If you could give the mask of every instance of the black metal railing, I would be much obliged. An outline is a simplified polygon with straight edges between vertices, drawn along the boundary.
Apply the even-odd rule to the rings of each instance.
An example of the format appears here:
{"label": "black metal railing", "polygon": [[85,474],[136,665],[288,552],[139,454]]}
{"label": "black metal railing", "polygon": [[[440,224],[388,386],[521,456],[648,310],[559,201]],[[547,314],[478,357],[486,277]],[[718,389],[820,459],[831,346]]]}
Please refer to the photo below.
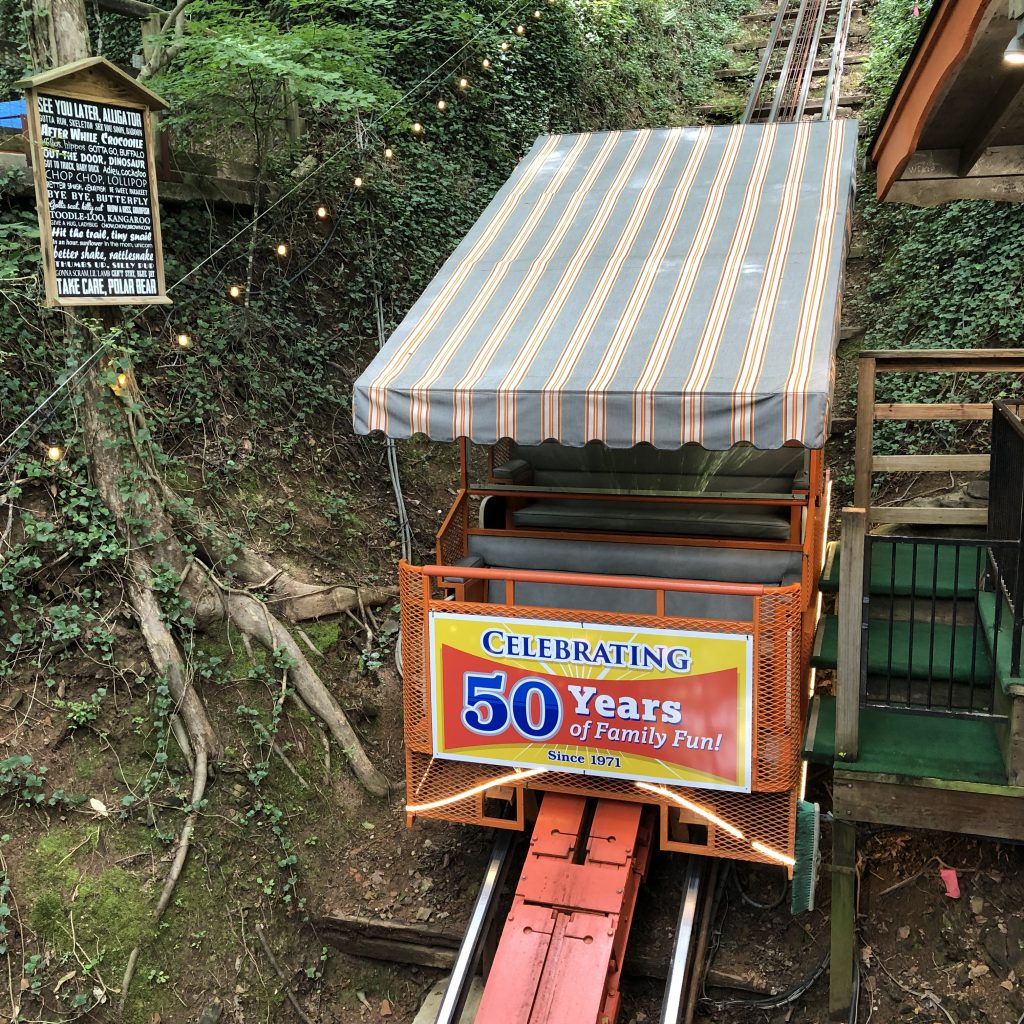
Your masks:
{"label": "black metal railing", "polygon": [[1008,609],[998,586],[998,567],[1019,552],[1019,540],[916,537],[868,535],[865,540],[865,611],[861,649],[861,700],[866,705],[963,717],[984,716],[1001,717],[996,710],[997,666],[1006,665],[1011,633],[1006,629]]}
{"label": "black metal railing", "polygon": [[988,530],[988,537],[1010,539],[1017,543],[994,547],[992,554],[994,587],[1008,607],[1007,611],[1011,618],[1011,674],[1019,677],[1021,664],[1021,637],[1024,624],[1024,560],[1020,556],[1020,545],[1024,535],[1024,424],[1021,419],[1022,401],[996,400],[993,407],[991,449]]}

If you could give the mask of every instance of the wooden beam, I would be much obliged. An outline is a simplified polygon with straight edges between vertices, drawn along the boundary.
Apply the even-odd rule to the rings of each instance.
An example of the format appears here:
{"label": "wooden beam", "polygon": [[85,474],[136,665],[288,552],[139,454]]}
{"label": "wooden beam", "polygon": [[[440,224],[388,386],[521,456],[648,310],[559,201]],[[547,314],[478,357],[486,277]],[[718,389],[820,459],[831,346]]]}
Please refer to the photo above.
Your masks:
{"label": "wooden beam", "polygon": [[918,371],[935,372],[1021,372],[1024,368],[1024,353],[1020,349],[1006,348],[982,348],[978,349],[894,350],[863,350],[861,357],[875,359],[877,373],[910,372]]}
{"label": "wooden beam", "polygon": [[986,471],[990,468],[990,456],[986,454],[948,455],[920,455],[874,456],[872,464],[872,472],[953,472]]}
{"label": "wooden beam", "polygon": [[[874,406],[874,419],[882,420],[990,420],[992,416],[992,407],[990,403],[881,403]],[[860,439],[860,426],[858,422],[858,443]]]}
{"label": "wooden beam", "polygon": [[854,824],[837,817],[832,826],[832,857],[831,940],[829,1006],[830,1019],[843,1021],[848,1017],[853,995],[854,959],[856,952],[855,930],[856,894],[856,829]]}
{"label": "wooden beam", "polygon": [[843,508],[841,515],[842,530],[841,539],[842,557],[838,597],[839,629],[837,660],[835,750],[837,760],[854,761],[858,758],[863,645],[867,642],[864,616],[865,549],[868,516],[865,508]]}
{"label": "wooden beam", "polygon": [[903,507],[876,507],[871,510],[870,516],[872,524],[966,525],[986,525],[988,521],[988,508],[909,507]]}
{"label": "wooden beam", "polygon": [[858,375],[855,447],[855,484],[854,503],[862,509],[870,507],[872,486],[871,471],[873,452],[873,425],[875,408],[876,360],[872,355],[862,355],[858,361]]}
{"label": "wooden beam", "polygon": [[1024,788],[1008,786],[1004,787],[882,774],[845,771],[837,763],[834,775],[833,806],[837,818],[910,828],[921,828],[1002,839],[1024,840]]}
{"label": "wooden beam", "polygon": [[153,15],[157,15],[166,18],[169,12],[143,0],[96,0],[96,4],[101,9],[126,16],[145,19]]}
{"label": "wooden beam", "polygon": [[462,937],[459,933],[433,927],[427,928],[399,922],[377,920],[348,915],[331,915],[317,918],[314,923],[328,941],[350,954],[374,959],[449,970],[453,966]]}
{"label": "wooden beam", "polygon": [[915,47],[869,151],[869,158],[877,170],[877,197],[883,200],[916,148],[928,118],[969,52],[974,38],[990,7],[990,0],[936,0],[937,6],[930,16],[924,34]]}
{"label": "wooden beam", "polygon": [[1004,65],[1001,69],[1003,73],[1002,81],[994,95],[989,95],[980,118],[962,143],[957,173],[961,178],[969,174],[984,153],[992,144],[1006,123],[1018,115],[1024,102],[1024,68]]}

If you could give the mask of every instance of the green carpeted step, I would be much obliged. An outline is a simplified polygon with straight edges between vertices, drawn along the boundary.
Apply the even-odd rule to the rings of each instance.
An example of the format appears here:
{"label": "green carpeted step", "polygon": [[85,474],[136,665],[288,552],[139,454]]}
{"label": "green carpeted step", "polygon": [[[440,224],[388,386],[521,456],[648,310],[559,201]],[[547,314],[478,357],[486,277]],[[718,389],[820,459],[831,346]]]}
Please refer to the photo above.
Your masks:
{"label": "green carpeted step", "polygon": [[[1007,785],[1006,772],[992,719],[959,719],[941,715],[910,714],[890,709],[861,708],[859,727],[859,753],[857,761],[840,763],[844,771],[957,781],[1000,786]],[[835,698],[830,695],[816,695],[811,704],[803,749],[803,758],[814,763],[833,764],[835,755]]]}
{"label": "green carpeted step", "polygon": [[[930,545],[923,543],[917,544],[916,565],[913,544],[876,541],[871,544],[871,568],[870,591],[873,595],[908,597],[912,592],[918,597],[929,598],[933,595],[938,598],[972,598],[976,592],[984,557],[982,548],[968,547],[957,548],[949,544]],[[825,561],[819,583],[821,590],[826,593],[838,593],[840,568],[840,543],[834,540],[827,545]],[[916,577],[916,587],[911,584]]]}
{"label": "green carpeted step", "polygon": [[[975,680],[982,681],[991,675],[992,667],[983,633],[966,624],[953,625],[942,623],[894,621],[892,625],[892,649],[891,674],[893,678],[936,679],[965,683]],[[888,619],[869,619],[868,638],[868,675],[889,676],[889,640],[890,624]],[[811,663],[816,667],[834,669],[837,663],[838,633],[838,616],[823,616],[816,631]]]}
{"label": "green carpeted step", "polygon": [[996,672],[1004,693],[1009,693],[1011,687],[1017,688],[1024,687],[1024,678],[1020,675],[1012,676],[1012,614],[1004,601],[1000,617],[999,634],[997,639],[995,625],[997,601],[996,594],[989,592],[978,593],[977,600],[978,612],[989,652],[995,652]]}

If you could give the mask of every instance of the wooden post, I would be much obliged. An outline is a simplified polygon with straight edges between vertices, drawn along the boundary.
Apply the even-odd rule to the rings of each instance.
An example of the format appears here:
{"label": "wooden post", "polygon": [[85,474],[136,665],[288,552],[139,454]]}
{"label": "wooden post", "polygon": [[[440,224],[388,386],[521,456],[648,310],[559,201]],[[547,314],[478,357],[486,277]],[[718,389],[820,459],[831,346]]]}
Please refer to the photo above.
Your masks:
{"label": "wooden post", "polygon": [[873,446],[873,432],[875,399],[876,359],[870,356],[862,356],[858,363],[858,376],[855,443],[855,506],[869,510],[871,503]]}
{"label": "wooden post", "polygon": [[842,512],[841,554],[838,606],[839,616],[837,662],[835,751],[837,760],[852,761],[857,760],[859,745],[859,715],[861,692],[862,646],[866,642],[864,613],[865,543],[868,514],[864,508],[844,508]]}
{"label": "wooden post", "polygon": [[853,993],[854,958],[857,954],[855,938],[856,920],[856,829],[854,823],[836,818],[833,822],[832,886],[831,909],[831,948],[829,1006],[830,1019],[845,1020],[848,1015]]}

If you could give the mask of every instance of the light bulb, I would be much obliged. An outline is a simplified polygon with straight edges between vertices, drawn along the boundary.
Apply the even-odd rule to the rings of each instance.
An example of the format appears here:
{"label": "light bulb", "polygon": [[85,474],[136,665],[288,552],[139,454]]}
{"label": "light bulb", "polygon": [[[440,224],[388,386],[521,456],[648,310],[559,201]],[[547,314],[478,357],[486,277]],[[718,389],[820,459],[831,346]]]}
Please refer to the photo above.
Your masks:
{"label": "light bulb", "polygon": [[242,294],[242,290],[241,286],[237,285],[233,285],[228,289],[228,293],[231,299],[236,300],[240,298]]}
{"label": "light bulb", "polygon": [[317,208],[316,213],[316,217],[321,220],[326,220],[329,216],[329,209],[325,206],[322,205]]}
{"label": "light bulb", "polygon": [[444,112],[447,108],[448,104],[443,98],[437,101],[436,107],[439,111]]}
{"label": "light bulb", "polygon": [[502,52],[506,52],[510,49],[510,44],[506,41],[504,41],[500,44],[500,48]]}
{"label": "light bulb", "polygon": [[516,26],[515,32],[517,36],[523,37],[526,33],[526,29],[524,25],[521,24]]}
{"label": "light bulb", "polygon": [[491,67],[491,62],[488,58],[484,58],[481,63],[482,68],[486,70]]}
{"label": "light bulb", "polygon": [[176,342],[179,347],[184,348],[188,348],[191,346],[192,342],[190,335],[183,332],[176,335]]}
{"label": "light bulb", "polygon": [[282,258],[288,256],[289,248],[287,243],[281,242],[276,246],[275,250],[277,255]]}
{"label": "light bulb", "polygon": [[48,447],[47,452],[47,457],[50,462],[58,462],[62,460],[64,456],[64,452],[63,448],[57,445]]}
{"label": "light bulb", "polygon": [[468,89],[470,85],[470,81],[464,77],[459,79],[458,86],[460,90],[464,91]]}
{"label": "light bulb", "polygon": [[539,9],[534,10],[532,17],[536,20],[540,20],[542,17],[542,11]]}
{"label": "light bulb", "polygon": [[363,178],[360,176],[356,176],[353,180],[353,184],[354,188],[359,189],[363,188]]}
{"label": "light bulb", "polygon": [[384,155],[385,159],[390,160],[394,158],[394,152],[392,148],[386,147],[384,151]]}
{"label": "light bulb", "polygon": [[410,127],[410,131],[415,135],[419,135],[423,133],[423,128],[422,124],[418,122],[414,122]]}

